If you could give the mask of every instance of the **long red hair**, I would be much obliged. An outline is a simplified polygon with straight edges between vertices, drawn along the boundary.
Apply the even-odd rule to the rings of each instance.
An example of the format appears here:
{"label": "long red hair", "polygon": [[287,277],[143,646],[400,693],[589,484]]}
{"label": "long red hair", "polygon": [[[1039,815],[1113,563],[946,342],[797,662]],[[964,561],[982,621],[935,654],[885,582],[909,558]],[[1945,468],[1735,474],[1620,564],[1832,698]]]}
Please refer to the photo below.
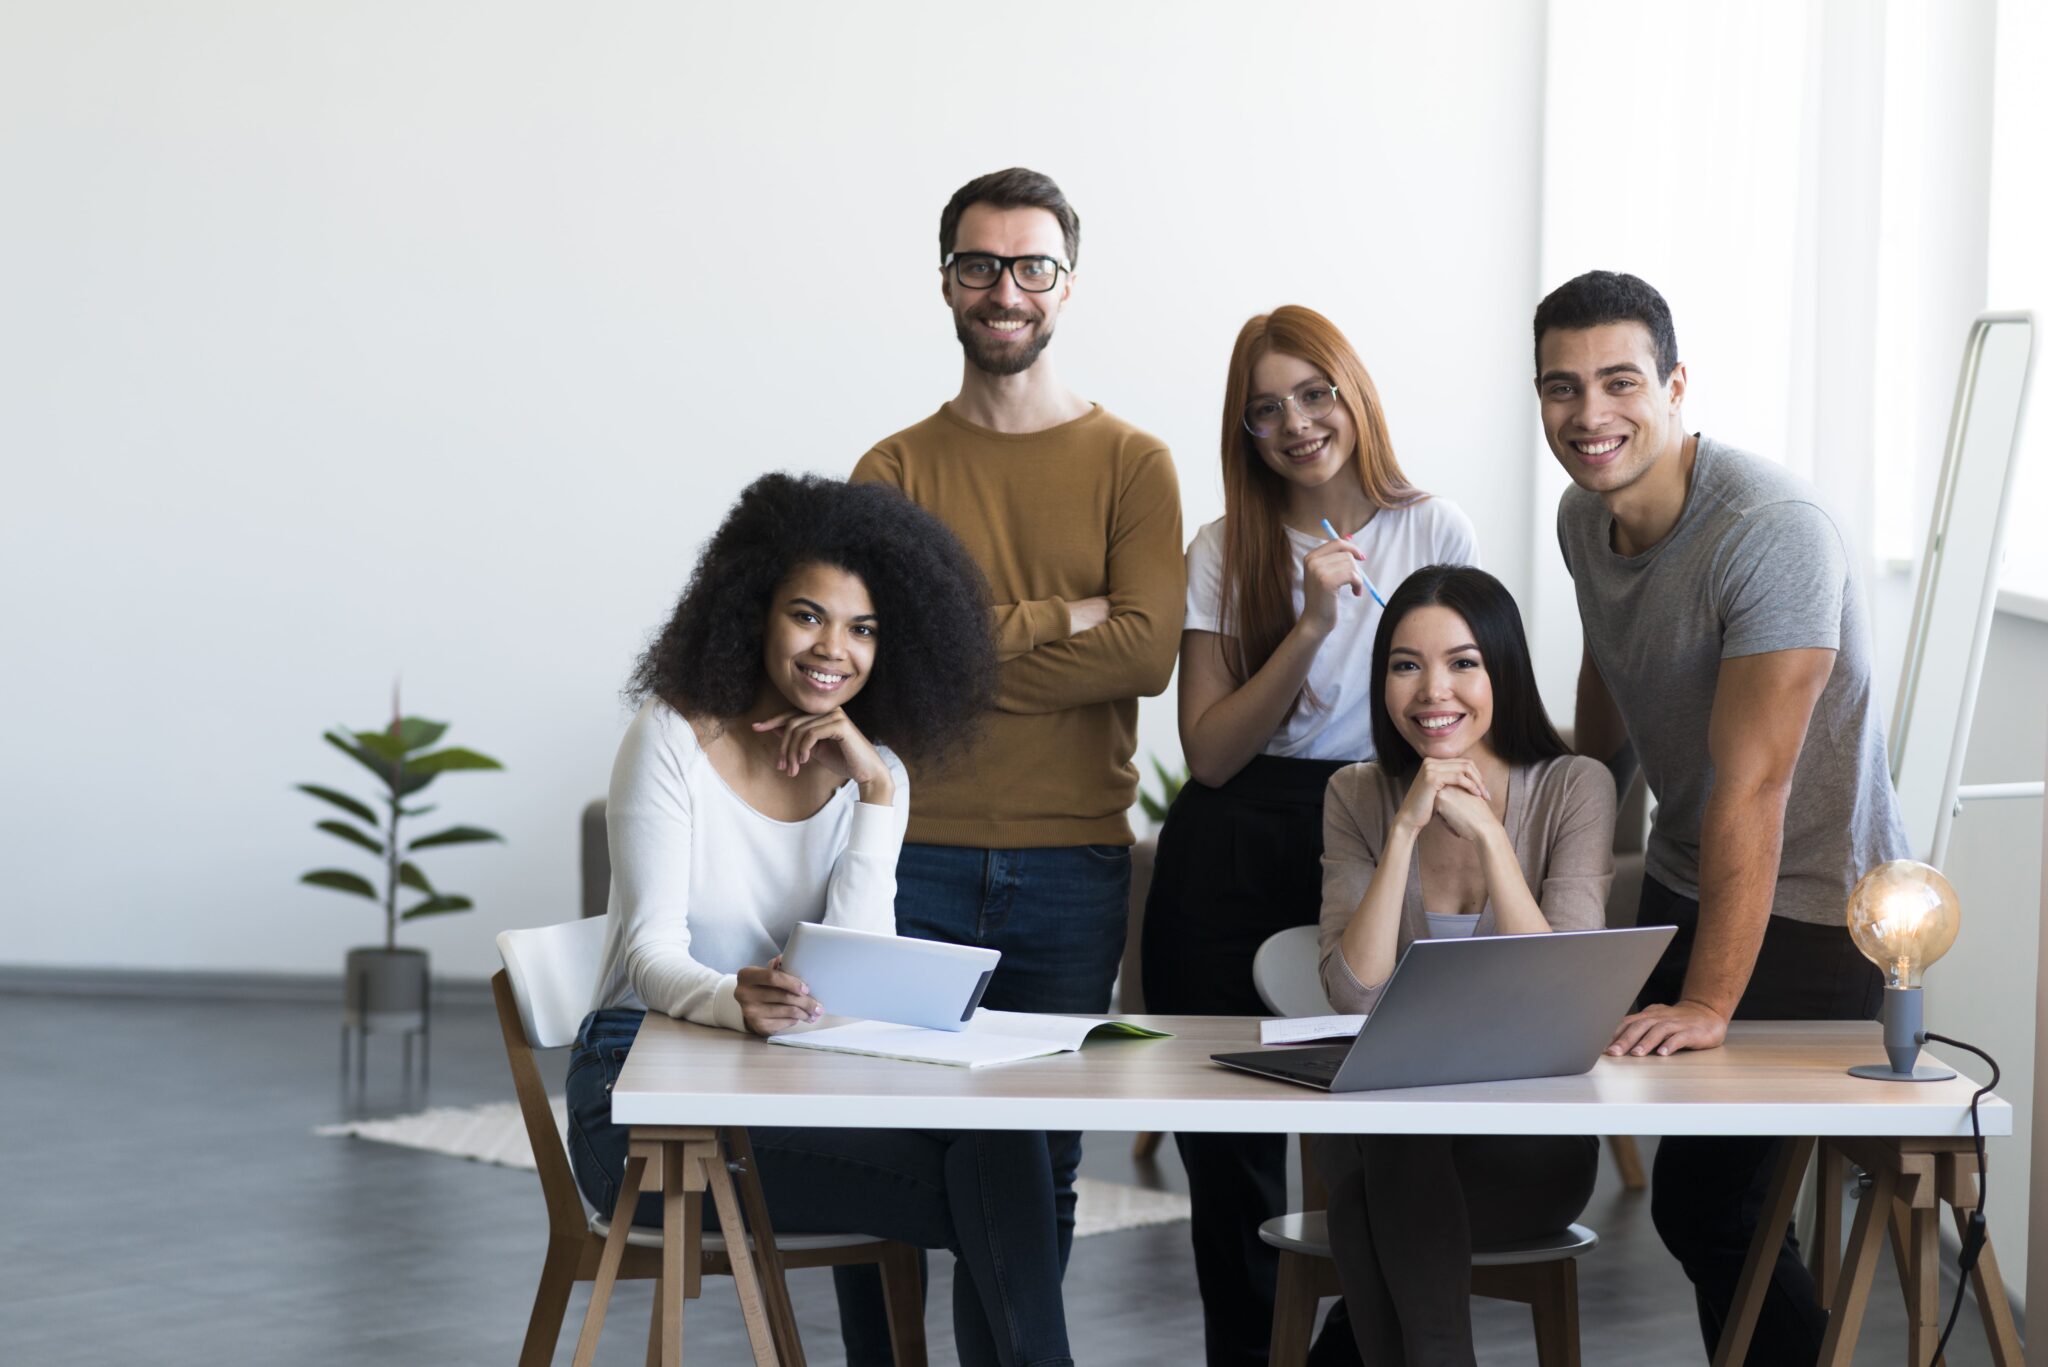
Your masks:
{"label": "long red hair", "polygon": [[1289,305],[1250,319],[1239,332],[1229,365],[1222,414],[1221,453],[1225,502],[1225,547],[1219,616],[1234,626],[1237,648],[1231,667],[1239,682],[1248,679],[1270,658],[1297,619],[1292,603],[1293,554],[1283,528],[1288,482],[1264,463],[1242,421],[1255,364],[1271,351],[1296,356],[1319,368],[1333,385],[1357,435],[1353,466],[1363,492],[1376,508],[1404,507],[1429,496],[1410,485],[1396,460],[1377,389],[1345,335],[1323,315],[1303,306]]}

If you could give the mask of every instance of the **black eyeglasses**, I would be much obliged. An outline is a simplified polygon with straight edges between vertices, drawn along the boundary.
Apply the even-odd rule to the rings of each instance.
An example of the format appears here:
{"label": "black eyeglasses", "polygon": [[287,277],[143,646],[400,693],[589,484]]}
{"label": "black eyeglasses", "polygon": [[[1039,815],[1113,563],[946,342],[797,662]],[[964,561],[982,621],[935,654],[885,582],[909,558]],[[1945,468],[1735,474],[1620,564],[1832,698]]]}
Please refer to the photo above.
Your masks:
{"label": "black eyeglasses", "polygon": [[1243,410],[1242,421],[1246,430],[1256,438],[1264,439],[1275,434],[1284,423],[1286,406],[1291,404],[1301,416],[1311,421],[1319,420],[1329,415],[1335,406],[1338,392],[1334,385],[1319,380],[1305,383],[1297,387],[1293,394],[1281,397],[1263,396],[1249,401]]}
{"label": "black eyeglasses", "polygon": [[986,290],[998,285],[1004,271],[1008,270],[1017,287],[1024,292],[1041,293],[1054,288],[1062,271],[1071,272],[1071,268],[1059,259],[1044,255],[1004,256],[975,252],[961,253],[947,253],[942,263],[942,269],[950,267],[958,284],[967,289]]}

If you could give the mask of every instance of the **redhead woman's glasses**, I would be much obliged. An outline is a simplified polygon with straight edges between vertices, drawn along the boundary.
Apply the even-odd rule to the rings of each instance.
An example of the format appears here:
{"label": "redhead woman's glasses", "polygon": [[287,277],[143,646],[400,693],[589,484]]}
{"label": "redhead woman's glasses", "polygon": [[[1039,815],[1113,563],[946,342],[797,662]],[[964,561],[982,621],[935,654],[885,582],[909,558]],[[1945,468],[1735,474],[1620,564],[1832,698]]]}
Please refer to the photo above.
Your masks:
{"label": "redhead woman's glasses", "polygon": [[1290,396],[1262,396],[1247,402],[1242,417],[1244,428],[1257,439],[1272,437],[1284,424],[1286,407],[1291,404],[1301,416],[1310,421],[1320,420],[1332,412],[1337,399],[1336,386],[1320,381],[1313,381],[1297,387]]}

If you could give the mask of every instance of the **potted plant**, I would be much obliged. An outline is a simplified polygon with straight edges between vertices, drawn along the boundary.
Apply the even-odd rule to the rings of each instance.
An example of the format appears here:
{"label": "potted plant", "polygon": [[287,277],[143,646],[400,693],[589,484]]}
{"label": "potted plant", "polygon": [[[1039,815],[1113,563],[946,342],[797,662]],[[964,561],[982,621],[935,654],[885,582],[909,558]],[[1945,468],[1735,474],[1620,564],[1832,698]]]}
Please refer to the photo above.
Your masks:
{"label": "potted plant", "polygon": [[[499,770],[504,766],[486,755],[462,747],[433,748],[449,728],[446,723],[399,715],[394,699],[394,718],[386,728],[359,731],[338,727],[324,733],[323,739],[375,775],[382,789],[372,805],[333,787],[299,783],[298,789],[341,811],[349,820],[332,817],[316,822],[316,828],[377,858],[377,881],[344,868],[321,868],[302,875],[300,882],[380,902],[386,923],[383,945],[350,949],[345,960],[343,1060],[346,1066],[347,1031],[405,1030],[410,1061],[410,1033],[427,1031],[428,958],[424,950],[399,947],[395,939],[400,921],[465,911],[474,905],[469,897],[434,887],[412,856],[433,847],[503,840],[495,831],[459,824],[407,840],[400,835],[406,821],[435,811],[432,805],[405,805],[444,773],[466,770]],[[401,889],[419,899],[400,909]]]}

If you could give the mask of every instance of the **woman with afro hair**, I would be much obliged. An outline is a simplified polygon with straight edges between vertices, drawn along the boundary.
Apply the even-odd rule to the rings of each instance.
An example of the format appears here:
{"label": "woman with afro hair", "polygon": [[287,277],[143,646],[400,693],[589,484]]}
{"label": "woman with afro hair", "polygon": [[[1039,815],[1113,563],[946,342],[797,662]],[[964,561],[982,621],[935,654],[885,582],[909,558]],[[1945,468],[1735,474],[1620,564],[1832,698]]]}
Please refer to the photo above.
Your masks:
{"label": "woman with afro hair", "polygon": [[[993,697],[995,673],[986,588],[972,559],[943,525],[892,488],[772,473],[749,485],[704,550],[672,616],[640,661],[627,693],[639,705],[615,760],[606,815],[613,876],[601,980],[571,1057],[567,1086],[571,1161],[583,1193],[601,1212],[613,1210],[626,1156],[626,1131],[611,1119],[610,1093],[646,1011],[767,1037],[830,1009],[780,966],[779,948],[800,920],[893,933],[896,864],[908,807],[907,760],[934,764],[959,747]],[[1051,1166],[1044,1134],[755,1127],[750,1134],[772,1223],[785,1229],[868,1234],[956,1252],[953,1310],[960,1362],[970,1367],[1070,1364],[1061,1294]],[[642,1196],[636,1222],[659,1224],[658,1193]]]}

